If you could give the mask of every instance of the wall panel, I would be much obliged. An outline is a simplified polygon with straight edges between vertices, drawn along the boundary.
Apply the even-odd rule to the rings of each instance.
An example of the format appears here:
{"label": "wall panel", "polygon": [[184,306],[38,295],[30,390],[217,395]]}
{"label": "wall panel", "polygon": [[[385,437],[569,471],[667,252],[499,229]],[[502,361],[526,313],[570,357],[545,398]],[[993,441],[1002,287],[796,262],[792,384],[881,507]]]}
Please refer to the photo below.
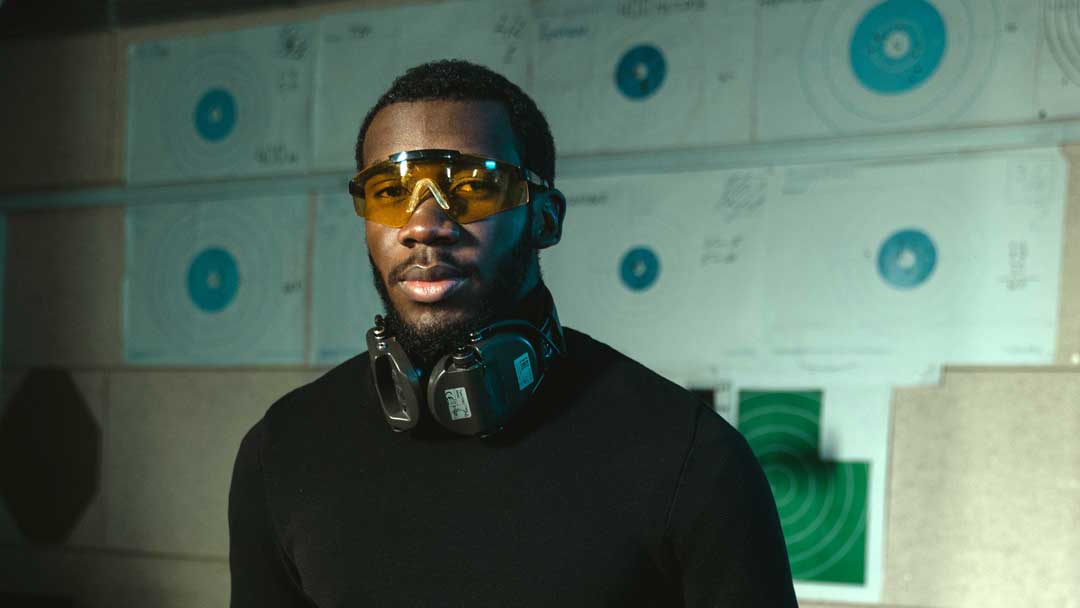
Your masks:
{"label": "wall panel", "polygon": [[3,97],[0,126],[8,144],[0,147],[0,191],[80,185],[114,183],[120,180],[122,98],[116,33],[101,32],[73,37],[40,39],[8,40],[0,44],[0,72],[11,86]]}
{"label": "wall panel", "polygon": [[167,608],[223,607],[228,605],[229,591],[229,564],[223,560],[194,560],[110,552],[0,545],[0,589],[25,595],[76,598],[78,608],[112,608],[121,606]]}
{"label": "wall panel", "polygon": [[80,209],[22,212],[8,215],[4,307],[4,365],[10,368],[40,365],[81,366],[115,365],[121,362],[121,302],[124,242],[122,209],[118,206]]}
{"label": "wall panel", "polygon": [[106,544],[111,548],[224,558],[228,552],[227,503],[233,463],[243,435],[281,395],[321,375],[317,372],[195,372],[132,372],[110,374],[110,426],[104,461],[108,508]]}
{"label": "wall panel", "polygon": [[1075,438],[1080,435],[1080,373],[1064,368],[968,369],[948,370],[941,387],[898,390],[894,400],[885,600],[906,606],[955,607],[1074,606],[1080,592],[1080,445]]}
{"label": "wall panel", "polygon": [[1060,299],[1059,306],[1058,362],[1075,365],[1080,363],[1080,145],[1063,145],[1063,152],[1069,164],[1069,175],[1067,189],[1066,209],[1063,239],[1063,255],[1061,271]]}

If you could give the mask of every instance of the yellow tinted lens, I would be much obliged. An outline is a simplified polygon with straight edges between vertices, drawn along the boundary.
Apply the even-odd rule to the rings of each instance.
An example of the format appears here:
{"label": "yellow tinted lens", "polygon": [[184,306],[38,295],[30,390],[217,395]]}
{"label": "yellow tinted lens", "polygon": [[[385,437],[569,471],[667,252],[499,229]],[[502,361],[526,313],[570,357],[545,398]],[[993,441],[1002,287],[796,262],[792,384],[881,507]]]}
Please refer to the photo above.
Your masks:
{"label": "yellow tinted lens", "polygon": [[352,195],[357,215],[372,221],[394,227],[400,227],[408,221],[408,208],[411,192],[407,179],[403,179],[399,172],[397,163],[384,162],[359,172],[351,181],[349,190]]}
{"label": "yellow tinted lens", "polygon": [[517,205],[520,201],[509,196],[515,188],[517,178],[504,170],[492,170],[482,166],[457,167],[446,187],[448,197],[451,202],[451,215],[460,223],[467,223],[479,220]]}
{"label": "yellow tinted lens", "polygon": [[390,172],[379,172],[369,178],[364,184],[365,216],[369,220],[395,227],[400,227],[408,221],[409,214],[408,209],[412,194],[412,189],[409,180]]}
{"label": "yellow tinted lens", "polygon": [[417,206],[433,195],[428,191],[433,184],[439,190],[450,207],[445,212],[458,223],[469,223],[526,203],[528,199],[527,185],[514,168],[475,158],[459,158],[452,161],[440,159],[386,163],[369,168],[356,176],[352,190],[357,213],[369,220],[393,227],[400,227],[406,224]]}
{"label": "yellow tinted lens", "polygon": [[526,182],[520,177],[518,170],[510,166],[473,158],[463,162],[459,162],[448,185],[450,198],[457,207],[452,214],[459,223],[469,223],[524,204],[528,202],[528,191]]}

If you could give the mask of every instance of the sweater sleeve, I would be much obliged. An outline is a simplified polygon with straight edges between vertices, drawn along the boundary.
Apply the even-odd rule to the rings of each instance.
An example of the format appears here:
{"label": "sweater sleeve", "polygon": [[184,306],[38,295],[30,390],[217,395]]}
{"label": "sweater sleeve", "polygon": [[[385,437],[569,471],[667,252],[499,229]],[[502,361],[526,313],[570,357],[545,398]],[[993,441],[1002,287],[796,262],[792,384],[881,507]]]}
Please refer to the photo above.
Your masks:
{"label": "sweater sleeve", "polygon": [[762,469],[743,437],[723,419],[707,408],[701,408],[692,440],[669,513],[667,536],[679,567],[686,606],[711,608],[744,606],[788,608],[797,606],[787,553],[772,493]]}
{"label": "sweater sleeve", "polygon": [[244,436],[235,462],[229,495],[228,512],[230,546],[231,608],[310,608],[314,605],[299,588],[294,567],[279,544],[270,516],[264,484],[261,456],[265,421],[260,421]]}

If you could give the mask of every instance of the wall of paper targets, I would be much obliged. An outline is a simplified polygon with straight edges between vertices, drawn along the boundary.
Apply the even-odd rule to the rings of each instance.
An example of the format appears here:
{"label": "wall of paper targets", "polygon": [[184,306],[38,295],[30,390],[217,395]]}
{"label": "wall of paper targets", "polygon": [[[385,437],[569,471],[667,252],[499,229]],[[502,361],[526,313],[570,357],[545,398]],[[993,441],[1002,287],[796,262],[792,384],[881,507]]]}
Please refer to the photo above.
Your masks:
{"label": "wall of paper targets", "polygon": [[127,145],[127,177],[130,182],[165,182],[303,172],[308,168],[310,156],[310,112],[316,49],[314,23],[293,23],[284,25],[166,40],[152,40],[131,45],[128,50],[129,90]]}
{"label": "wall of paper targets", "polygon": [[946,361],[967,364],[1048,362],[1054,357],[1066,166],[1055,149],[965,155],[921,161],[829,164],[560,180],[570,204],[562,243],[541,255],[547,281],[558,293],[565,322],[588,328],[656,368],[691,374],[717,369],[772,369],[826,373],[835,378],[858,380],[883,369],[897,382],[927,382],[926,371]]}
{"label": "wall of paper targets", "polygon": [[[558,180],[571,200],[563,242],[543,254],[542,262],[563,319],[687,385],[717,388],[714,407],[747,434],[771,474],[801,599],[879,601],[882,595],[890,386],[934,382],[943,363],[1048,363],[1055,356],[1065,165],[1055,148],[878,162],[764,166],[712,171],[601,175]],[[716,150],[718,146],[784,142],[1026,124],[1080,116],[1080,3],[1070,0],[826,0],[803,2],[620,0],[474,1],[329,13],[319,19],[215,34],[139,42],[129,48],[127,178],[131,184],[339,172],[344,186],[360,121],[390,80],[412,64],[438,57],[466,57],[502,72],[533,95],[551,123],[561,159],[622,154],[644,159],[654,150]],[[363,335],[380,307],[364,251],[362,226],[343,192],[318,192],[312,217],[306,198],[264,193],[249,201],[209,200],[129,209],[125,309],[125,359],[132,364],[334,364],[363,350]],[[470,23],[471,36],[455,35],[457,23]]]}
{"label": "wall of paper targets", "polygon": [[[142,41],[129,46],[129,103],[126,158],[130,183],[351,169],[357,130],[366,112],[394,78],[412,65],[435,58],[464,58],[492,67],[530,91],[549,118],[562,156],[796,140],[814,137],[1032,123],[1080,116],[1080,7],[1071,0],[905,0],[800,2],[616,0],[519,0],[505,3],[462,1],[327,14],[322,19],[198,36]],[[471,23],[473,36],[451,35],[446,23]]]}

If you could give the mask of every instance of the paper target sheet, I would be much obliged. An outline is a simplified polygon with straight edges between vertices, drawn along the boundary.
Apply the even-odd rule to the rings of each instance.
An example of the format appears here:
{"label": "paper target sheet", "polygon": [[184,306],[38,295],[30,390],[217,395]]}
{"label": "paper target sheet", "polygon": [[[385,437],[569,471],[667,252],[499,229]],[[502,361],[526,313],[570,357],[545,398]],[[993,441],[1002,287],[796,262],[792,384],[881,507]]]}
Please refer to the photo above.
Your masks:
{"label": "paper target sheet", "polygon": [[541,269],[557,303],[560,319],[567,325],[579,329],[657,369],[705,372],[718,366],[755,368],[763,355],[761,331],[762,284],[759,266],[763,251],[760,237],[767,185],[763,170],[736,170],[560,180],[557,185],[569,199],[562,241],[541,253]]}
{"label": "paper target sheet", "polygon": [[[318,168],[350,169],[355,167],[354,152],[358,132],[365,115],[397,77],[413,66],[438,59],[464,59],[491,68],[524,88],[529,52],[528,40],[530,24],[527,0],[479,0],[410,6],[328,15],[320,20],[320,45],[315,110],[315,163]],[[468,35],[461,35],[461,24],[467,24]]]}
{"label": "paper target sheet", "polygon": [[822,374],[859,379],[875,369],[893,375],[893,382],[918,382],[918,370],[947,364],[1042,364],[1052,362],[1055,353],[1066,175],[1065,160],[1056,148],[947,157],[908,162],[814,165],[778,169],[770,183],[766,219],[769,253],[762,266],[769,304],[765,329],[778,367],[817,370]]}
{"label": "paper target sheet", "polygon": [[754,49],[754,2],[746,0],[718,2],[693,1],[685,2],[593,0],[548,0],[534,4],[535,30],[533,72],[529,90],[550,123],[560,155],[626,151],[745,142],[749,140],[751,84]]}
{"label": "paper target sheet", "polygon": [[128,208],[126,219],[126,260],[124,300],[125,360],[134,364],[234,365],[239,364],[292,364],[304,362],[304,298],[309,205],[305,195],[182,204],[141,205]]}
{"label": "paper target sheet", "polygon": [[128,48],[129,82],[127,165],[128,181],[137,183],[182,181],[194,178],[233,177],[302,172],[308,168],[310,143],[309,116],[315,49],[313,24],[297,23],[285,25],[137,43]]}
{"label": "paper target sheet", "polygon": [[806,376],[743,373],[734,375],[734,410],[727,419],[743,433],[762,465],[773,491],[784,533],[797,594],[800,600],[872,602],[880,600],[884,571],[885,506],[887,485],[890,388],[886,385],[823,385]]}
{"label": "paper target sheet", "polygon": [[312,331],[313,335],[313,362],[317,364],[336,364],[366,350],[365,334],[374,324],[374,315],[383,313],[383,305],[373,283],[373,274],[364,237],[364,219],[355,215],[352,200],[346,194],[323,194],[318,197],[314,249],[313,303]]}
{"label": "paper target sheet", "polygon": [[696,392],[724,418],[743,433],[761,464],[772,488],[785,537],[797,595],[801,601],[842,601],[868,603],[880,602],[884,572],[885,507],[888,483],[891,388],[889,382],[833,382],[812,372],[758,370],[716,371],[708,375],[686,375],[661,369],[664,375]]}
{"label": "paper target sheet", "polygon": [[1026,0],[823,0],[819,2],[787,2],[761,3],[761,57],[758,93],[757,131],[762,141],[837,134],[855,134],[972,125],[1029,122],[1039,119],[1033,102],[1036,56],[1040,31],[1038,8]]}
{"label": "paper target sheet", "polygon": [[1041,116],[1048,118],[1066,118],[1080,116],[1080,0],[1042,0],[1029,3],[1029,10],[1037,16],[1037,25],[1040,36],[1037,93],[1037,105]]}

